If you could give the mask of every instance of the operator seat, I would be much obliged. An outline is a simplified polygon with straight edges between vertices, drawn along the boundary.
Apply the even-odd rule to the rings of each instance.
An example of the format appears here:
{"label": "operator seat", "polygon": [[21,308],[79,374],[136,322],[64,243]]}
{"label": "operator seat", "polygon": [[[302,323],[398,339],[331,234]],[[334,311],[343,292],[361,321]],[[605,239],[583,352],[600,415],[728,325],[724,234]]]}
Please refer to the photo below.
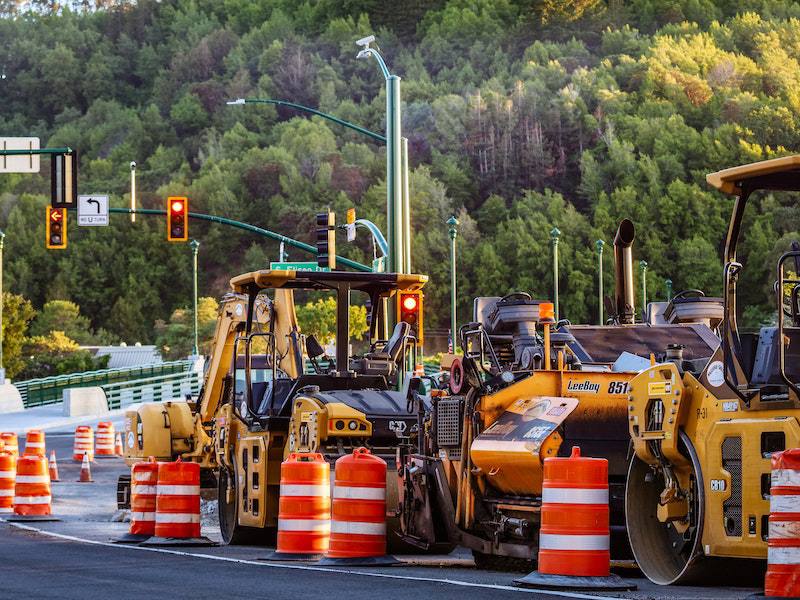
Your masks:
{"label": "operator seat", "polygon": [[379,348],[374,348],[362,358],[352,361],[352,370],[365,375],[381,375],[388,378],[394,374],[398,361],[401,357],[402,351],[410,332],[411,326],[407,323],[402,321],[397,323],[390,338]]}

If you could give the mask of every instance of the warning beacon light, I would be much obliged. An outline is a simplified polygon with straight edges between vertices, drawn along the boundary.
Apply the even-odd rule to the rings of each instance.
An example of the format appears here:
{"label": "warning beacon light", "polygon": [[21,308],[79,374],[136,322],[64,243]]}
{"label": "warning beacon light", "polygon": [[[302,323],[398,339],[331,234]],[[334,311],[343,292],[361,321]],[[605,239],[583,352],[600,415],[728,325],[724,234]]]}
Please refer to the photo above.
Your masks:
{"label": "warning beacon light", "polygon": [[402,321],[408,323],[411,328],[411,335],[415,338],[420,345],[423,341],[423,295],[421,291],[403,291],[397,293],[397,309],[398,321]]}
{"label": "warning beacon light", "polygon": [[188,199],[185,197],[169,197],[167,200],[167,240],[171,242],[182,242],[188,240]]}

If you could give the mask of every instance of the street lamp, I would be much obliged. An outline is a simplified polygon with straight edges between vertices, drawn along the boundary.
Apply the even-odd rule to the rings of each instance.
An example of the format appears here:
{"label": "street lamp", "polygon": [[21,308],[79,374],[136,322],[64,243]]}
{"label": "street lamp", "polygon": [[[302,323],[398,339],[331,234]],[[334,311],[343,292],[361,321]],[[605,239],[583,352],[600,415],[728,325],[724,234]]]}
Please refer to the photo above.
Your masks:
{"label": "street lamp", "polygon": [[194,337],[193,356],[197,357],[199,355],[198,332],[198,252],[200,244],[195,238],[189,243],[192,251],[193,267],[193,317]]}
{"label": "street lamp", "polygon": [[666,278],[664,284],[665,282],[666,293],[668,302],[672,300],[673,285],[673,281],[669,278]]}
{"label": "street lamp", "polygon": [[647,320],[646,313],[647,295],[646,280],[648,265],[647,261],[641,260],[639,264],[641,273],[642,285],[642,320],[645,321]]}
{"label": "street lamp", "polygon": [[370,35],[355,42],[361,49],[357,55],[357,59],[365,59],[371,56],[376,60],[386,83],[386,116],[387,198],[387,227],[389,250],[387,270],[391,272],[405,273],[407,269],[405,263],[407,239],[410,232],[405,230],[407,220],[404,213],[408,212],[408,198],[404,198],[403,189],[401,123],[400,77],[391,74],[381,54],[369,44],[375,42],[375,37]]}
{"label": "street lamp", "polygon": [[603,326],[603,283],[604,285],[603,276],[603,251],[605,243],[603,239],[598,239],[595,243],[598,256],[598,324]]}
{"label": "street lamp", "polygon": [[455,353],[456,349],[456,329],[457,325],[456,320],[456,239],[458,231],[457,229],[459,222],[455,216],[451,216],[446,222],[449,229],[449,234],[451,242],[450,247],[451,279],[451,336],[452,352]]}
{"label": "street lamp", "polygon": [[561,233],[557,227],[554,227],[550,232],[551,243],[553,250],[553,273],[554,295],[554,310],[556,323],[559,319],[559,287],[558,280],[559,276],[558,269],[558,244]]}

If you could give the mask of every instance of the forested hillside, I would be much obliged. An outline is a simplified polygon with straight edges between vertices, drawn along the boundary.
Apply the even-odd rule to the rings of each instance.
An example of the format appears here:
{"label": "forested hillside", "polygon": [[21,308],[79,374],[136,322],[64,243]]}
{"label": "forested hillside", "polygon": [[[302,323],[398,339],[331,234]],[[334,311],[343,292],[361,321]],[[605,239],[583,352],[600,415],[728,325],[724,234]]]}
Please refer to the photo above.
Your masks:
{"label": "forested hillside", "polygon": [[[636,258],[648,261],[648,294],[663,299],[665,278],[672,278],[675,287],[721,292],[720,248],[732,202],[704,184],[708,171],[798,151],[800,132],[800,5],[783,0],[567,0],[471,0],[387,2],[376,0],[186,0],[83,3],[32,2],[34,13],[0,0],[0,135],[38,135],[49,146],[69,145],[80,150],[80,192],[111,193],[114,206],[128,205],[129,161],[136,160],[141,205],[161,208],[168,194],[188,195],[192,209],[245,221],[311,242],[314,213],[328,205],[342,214],[350,206],[383,227],[385,219],[384,147],[324,120],[269,106],[227,106],[225,101],[239,97],[272,98],[300,102],[382,133],[385,101],[382,77],[373,61],[356,60],[355,40],[373,32],[391,69],[403,77],[403,132],[410,140],[414,270],[430,274],[425,317],[429,326],[446,326],[449,299],[447,217],[459,217],[459,298],[466,319],[474,295],[526,290],[543,299],[552,293],[549,230],[560,228],[561,315],[577,322],[596,319],[595,239],[611,242],[618,219],[629,217],[637,224]],[[39,307],[53,298],[74,301],[93,326],[130,342],[155,340],[154,323],[190,303],[191,253],[186,245],[166,244],[162,218],[112,216],[111,228],[71,229],[68,251],[46,251],[43,230],[50,170],[43,159],[43,176],[0,176],[0,227],[6,231],[6,286]],[[775,257],[799,236],[797,199],[775,197],[755,206],[748,219],[742,259],[750,266],[743,281],[745,320],[751,326],[772,315],[771,279]],[[230,275],[277,260],[277,246],[241,232],[191,222],[191,235],[200,239],[201,295],[220,296]],[[341,253],[366,262],[372,259],[371,241],[361,236],[356,244],[341,243]],[[609,246],[605,263],[607,287],[613,277]]]}

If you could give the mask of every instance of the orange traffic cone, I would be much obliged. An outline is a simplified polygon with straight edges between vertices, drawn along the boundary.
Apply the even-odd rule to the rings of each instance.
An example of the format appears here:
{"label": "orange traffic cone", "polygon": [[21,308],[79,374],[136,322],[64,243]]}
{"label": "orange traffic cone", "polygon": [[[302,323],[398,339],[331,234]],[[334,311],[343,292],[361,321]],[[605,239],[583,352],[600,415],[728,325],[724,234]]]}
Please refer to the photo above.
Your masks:
{"label": "orange traffic cone", "polygon": [[81,467],[80,476],[78,482],[93,482],[91,474],[89,458],[87,453],[84,453]]}
{"label": "orange traffic cone", "polygon": [[115,443],[115,454],[118,456],[123,456],[124,451],[123,450],[122,440],[121,433],[117,433]]}
{"label": "orange traffic cone", "polygon": [[58,482],[59,480],[58,469],[56,459],[56,455],[54,450],[52,450],[50,455],[49,462],[49,470],[50,478],[51,482]]}

